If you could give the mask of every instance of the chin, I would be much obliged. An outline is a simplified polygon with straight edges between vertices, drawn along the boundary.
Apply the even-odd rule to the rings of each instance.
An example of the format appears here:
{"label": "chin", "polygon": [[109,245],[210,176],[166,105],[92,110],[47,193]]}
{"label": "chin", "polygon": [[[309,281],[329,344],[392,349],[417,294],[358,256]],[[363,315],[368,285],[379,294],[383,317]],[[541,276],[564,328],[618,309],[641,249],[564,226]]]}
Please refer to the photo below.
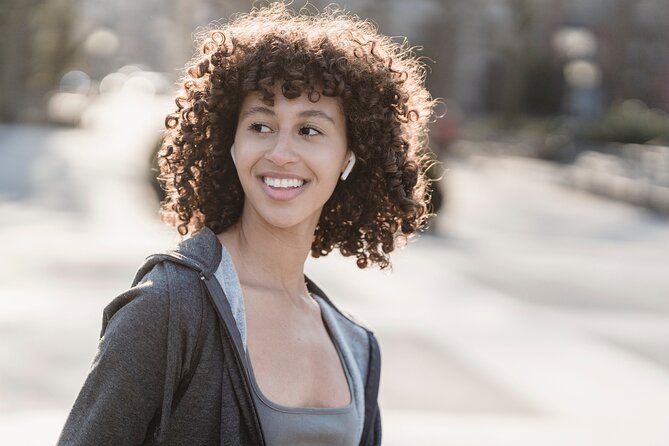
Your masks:
{"label": "chin", "polygon": [[268,209],[266,210],[259,210],[258,214],[265,223],[272,227],[280,229],[287,229],[313,226],[314,228],[318,222],[319,212],[315,214],[286,209],[279,210],[273,209]]}

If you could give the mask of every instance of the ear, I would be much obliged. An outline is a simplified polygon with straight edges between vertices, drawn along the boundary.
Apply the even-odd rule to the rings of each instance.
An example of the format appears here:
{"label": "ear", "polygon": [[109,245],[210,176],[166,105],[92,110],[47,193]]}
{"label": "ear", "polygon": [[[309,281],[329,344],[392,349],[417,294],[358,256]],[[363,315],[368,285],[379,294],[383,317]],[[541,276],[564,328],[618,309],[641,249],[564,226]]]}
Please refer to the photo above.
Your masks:
{"label": "ear", "polygon": [[236,167],[235,150],[234,142],[231,146],[230,151],[233,162],[234,163]]}
{"label": "ear", "polygon": [[354,152],[350,151],[351,154],[344,170],[341,175],[341,179],[345,181],[349,175],[354,166],[356,161],[356,157]]}

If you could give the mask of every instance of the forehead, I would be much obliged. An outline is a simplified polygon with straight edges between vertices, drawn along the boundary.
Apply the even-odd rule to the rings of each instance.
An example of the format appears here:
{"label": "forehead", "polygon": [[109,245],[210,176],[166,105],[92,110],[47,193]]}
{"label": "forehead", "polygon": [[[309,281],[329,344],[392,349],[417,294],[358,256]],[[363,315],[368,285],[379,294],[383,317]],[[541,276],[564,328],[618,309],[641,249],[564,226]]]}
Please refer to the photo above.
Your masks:
{"label": "forehead", "polygon": [[280,87],[275,87],[270,101],[265,100],[261,91],[250,91],[244,98],[240,107],[240,119],[252,114],[297,115],[309,115],[313,117],[324,117],[323,114],[329,116],[335,123],[344,122],[345,118],[342,105],[341,98],[326,96],[318,92],[310,94],[303,91],[301,95],[294,98],[286,98],[282,93]]}

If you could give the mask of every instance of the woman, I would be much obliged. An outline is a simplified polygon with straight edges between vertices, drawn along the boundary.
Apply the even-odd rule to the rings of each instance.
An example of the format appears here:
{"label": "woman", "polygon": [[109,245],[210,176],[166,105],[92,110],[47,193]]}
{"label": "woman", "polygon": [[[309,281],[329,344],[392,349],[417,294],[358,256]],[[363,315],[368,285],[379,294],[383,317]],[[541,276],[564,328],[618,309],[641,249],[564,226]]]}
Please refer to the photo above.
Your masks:
{"label": "woman", "polygon": [[346,256],[356,256],[358,267],[389,266],[388,253],[420,228],[426,218],[425,167],[426,126],[434,105],[423,84],[423,68],[407,48],[379,35],[370,23],[333,12],[295,15],[280,3],[256,10],[199,37],[201,51],[186,70],[175,111],[167,117],[165,140],[160,155],[161,178],[167,193],[161,216],[186,236],[176,250],[149,257],[138,272],[132,287],[106,306],[99,349],[92,368],[61,434],[59,444],[276,445],[380,445],[381,429],[377,401],[380,362],[374,334],[339,312],[302,269],[309,253],[318,258],[337,248]]}

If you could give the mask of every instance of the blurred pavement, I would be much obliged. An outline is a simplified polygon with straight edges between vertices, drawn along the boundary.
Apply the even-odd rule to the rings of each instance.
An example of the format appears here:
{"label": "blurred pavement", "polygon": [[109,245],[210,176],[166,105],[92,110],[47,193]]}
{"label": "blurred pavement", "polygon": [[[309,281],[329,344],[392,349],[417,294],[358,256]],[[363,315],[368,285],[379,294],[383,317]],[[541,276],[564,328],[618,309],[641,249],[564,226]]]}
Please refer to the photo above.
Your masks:
{"label": "blurred pavement", "polygon": [[[374,329],[381,343],[383,360],[381,397],[385,445],[521,446],[525,445],[614,446],[666,446],[669,442],[669,282],[666,271],[669,260],[669,224],[640,209],[564,188],[560,166],[522,158],[472,158],[448,161],[446,211],[437,219],[438,235],[425,235],[395,255],[393,273],[357,270],[354,260],[335,255],[308,262],[307,272],[345,309]],[[102,98],[87,112],[82,129],[58,129],[0,126],[0,238],[3,244],[0,277],[0,436],[3,445],[33,445],[54,443],[95,353],[104,305],[128,286],[141,259],[170,245],[176,237],[156,219],[157,203],[145,181],[144,165],[157,138],[170,100],[110,95]]]}

